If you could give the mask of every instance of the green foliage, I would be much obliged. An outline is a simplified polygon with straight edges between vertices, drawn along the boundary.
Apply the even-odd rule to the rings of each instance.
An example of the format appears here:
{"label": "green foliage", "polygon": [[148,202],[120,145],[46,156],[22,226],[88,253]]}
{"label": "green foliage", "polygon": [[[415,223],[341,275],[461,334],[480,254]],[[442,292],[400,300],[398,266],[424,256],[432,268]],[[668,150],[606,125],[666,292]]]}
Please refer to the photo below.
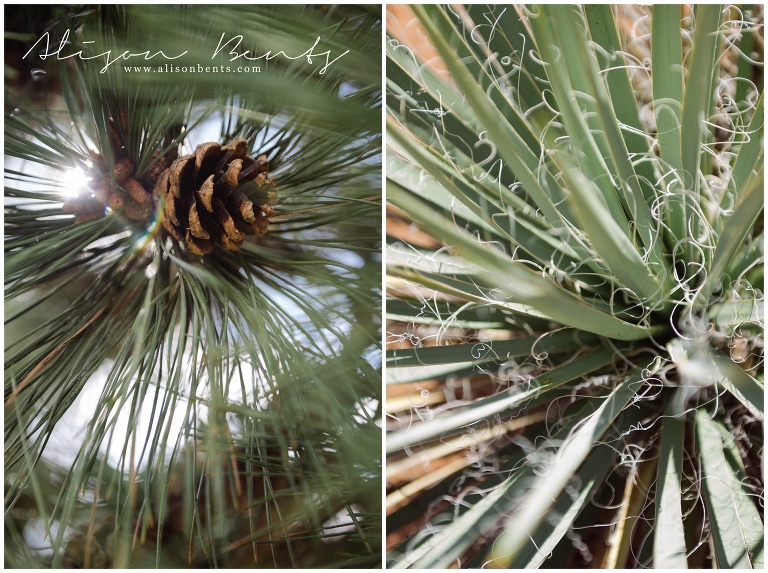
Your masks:
{"label": "green foliage", "polygon": [[394,15],[387,43],[388,199],[392,205],[387,252],[389,283],[387,523],[391,567],[601,567],[605,568],[762,567],[763,519],[763,123],[762,56],[751,47],[762,33],[755,10],[694,6],[413,6],[416,20]]}
{"label": "green foliage", "polygon": [[[231,74],[126,72],[123,65],[160,67],[169,60],[136,58],[105,66],[105,58],[58,57],[20,61],[19,80],[6,85],[5,289],[6,297],[5,432],[6,566],[147,567],[363,567],[380,565],[380,303],[381,13],[372,7],[234,6],[108,6],[82,9],[54,7],[44,23],[22,8],[6,20],[21,28],[24,51],[49,30],[51,53],[68,30],[63,55],[163,51],[175,66],[232,65]],[[74,181],[90,170],[93,150],[111,166],[110,123],[118,129],[139,178],[156,164],[155,150],[174,158],[205,142],[246,138],[252,155],[266,154],[279,192],[269,233],[233,252],[219,247],[208,256],[196,256],[161,229],[162,205],[146,224],[112,211],[83,222],[71,192],[88,193]],[[242,36],[239,51],[275,57],[251,62],[211,58],[223,33]],[[297,58],[319,39],[315,52],[343,56],[324,70],[325,56]],[[237,65],[260,65],[261,73],[236,72]]]}

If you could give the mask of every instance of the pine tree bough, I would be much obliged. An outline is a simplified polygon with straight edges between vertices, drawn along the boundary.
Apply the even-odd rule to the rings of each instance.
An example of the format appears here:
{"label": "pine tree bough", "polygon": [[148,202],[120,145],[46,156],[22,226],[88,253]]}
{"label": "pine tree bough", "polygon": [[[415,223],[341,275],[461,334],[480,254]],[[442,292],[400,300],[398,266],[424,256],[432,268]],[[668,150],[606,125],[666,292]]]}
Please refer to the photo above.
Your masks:
{"label": "pine tree bough", "polygon": [[238,250],[247,235],[262,236],[267,232],[270,217],[275,213],[268,204],[255,205],[245,194],[273,186],[274,182],[268,175],[268,164],[266,156],[262,155],[255,159],[247,156],[247,142],[243,139],[236,139],[227,147],[213,142],[199,145],[194,153],[178,158],[161,175],[154,188],[154,193],[163,199],[164,205],[162,225],[171,235],[181,242],[185,242],[190,251],[199,255],[210,253],[217,242],[229,250]]}
{"label": "pine tree bough", "polygon": [[[131,221],[148,222],[155,216],[160,203],[159,222],[164,230],[196,255],[211,253],[216,243],[232,251],[239,250],[247,235],[262,236],[267,232],[275,198],[274,180],[270,178],[267,157],[262,155],[255,159],[247,155],[248,147],[246,139],[234,139],[231,144],[224,146],[214,142],[199,145],[193,153],[178,158],[172,162],[155,150],[152,165],[141,178],[137,178],[135,165],[127,156],[121,133],[110,121],[110,138],[115,165],[110,170],[103,156],[92,152],[94,176],[91,185],[94,191],[91,197],[69,201],[64,209],[76,212],[78,223],[102,216],[105,206]],[[124,135],[128,130],[127,118],[121,113],[120,124]],[[248,195],[261,197],[262,203],[254,203]]]}

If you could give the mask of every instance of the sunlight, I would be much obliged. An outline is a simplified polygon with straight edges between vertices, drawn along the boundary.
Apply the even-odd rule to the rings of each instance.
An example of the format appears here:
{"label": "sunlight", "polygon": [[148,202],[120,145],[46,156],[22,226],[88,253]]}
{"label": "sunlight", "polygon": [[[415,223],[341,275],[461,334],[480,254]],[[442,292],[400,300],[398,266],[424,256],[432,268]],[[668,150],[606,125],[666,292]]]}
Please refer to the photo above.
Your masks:
{"label": "sunlight", "polygon": [[65,169],[64,179],[61,186],[64,197],[71,198],[76,197],[80,195],[88,189],[87,185],[91,178],[83,169],[79,168]]}

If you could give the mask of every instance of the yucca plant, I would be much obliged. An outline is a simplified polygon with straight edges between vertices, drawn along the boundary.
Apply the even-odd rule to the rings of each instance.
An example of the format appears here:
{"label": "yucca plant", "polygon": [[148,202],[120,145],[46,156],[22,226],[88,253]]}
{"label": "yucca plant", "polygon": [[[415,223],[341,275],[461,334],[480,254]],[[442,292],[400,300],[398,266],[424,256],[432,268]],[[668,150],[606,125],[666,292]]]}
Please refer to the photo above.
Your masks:
{"label": "yucca plant", "polygon": [[488,567],[722,568],[763,566],[763,155],[762,16],[759,7],[683,6],[414,6],[412,16],[393,8],[388,16],[387,63],[387,197],[391,205],[388,223],[387,482],[388,564],[393,568]]}
{"label": "yucca plant", "polygon": [[7,7],[5,118],[5,566],[10,567],[378,567],[381,562],[380,190],[381,146],[381,8],[365,6],[109,6]]}

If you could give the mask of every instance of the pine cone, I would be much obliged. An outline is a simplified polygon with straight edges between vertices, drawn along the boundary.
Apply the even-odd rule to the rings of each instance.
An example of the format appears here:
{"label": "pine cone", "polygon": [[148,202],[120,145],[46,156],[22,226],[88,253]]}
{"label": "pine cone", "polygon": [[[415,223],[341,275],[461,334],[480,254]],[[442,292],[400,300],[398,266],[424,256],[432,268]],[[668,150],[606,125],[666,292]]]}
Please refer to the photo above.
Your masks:
{"label": "pine cone", "polygon": [[265,155],[255,159],[247,156],[247,142],[243,139],[235,139],[230,145],[222,147],[219,143],[206,143],[197,147],[194,153],[176,159],[167,171],[163,172],[154,188],[154,194],[164,198],[163,224],[167,231],[178,240],[185,243],[191,252],[200,255],[210,253],[216,242],[230,250],[238,250],[247,235],[261,236],[265,234],[273,211],[268,205],[255,205],[243,191],[251,192],[265,185],[272,185],[274,181],[268,178],[268,164]]}
{"label": "pine cone", "polygon": [[[106,165],[100,155],[94,154],[93,159],[94,167],[92,172],[94,177],[90,184],[93,191],[91,198],[79,202],[71,201],[64,204],[64,211],[75,213],[76,217],[75,223],[91,219],[95,213],[103,214],[103,207],[107,206],[113,211],[120,211],[125,218],[137,221],[145,222],[151,219],[155,210],[151,195],[146,190],[145,186],[138,180],[133,177],[135,170],[133,163],[125,157],[114,165],[113,172],[116,185],[110,184]],[[94,208],[94,204],[103,206],[100,209]]]}
{"label": "pine cone", "polygon": [[160,154],[160,151],[155,151],[152,159],[157,161],[151,166],[147,172],[147,177],[152,184],[156,183],[162,174],[162,172],[170,166],[170,162],[166,156],[157,158]]}

